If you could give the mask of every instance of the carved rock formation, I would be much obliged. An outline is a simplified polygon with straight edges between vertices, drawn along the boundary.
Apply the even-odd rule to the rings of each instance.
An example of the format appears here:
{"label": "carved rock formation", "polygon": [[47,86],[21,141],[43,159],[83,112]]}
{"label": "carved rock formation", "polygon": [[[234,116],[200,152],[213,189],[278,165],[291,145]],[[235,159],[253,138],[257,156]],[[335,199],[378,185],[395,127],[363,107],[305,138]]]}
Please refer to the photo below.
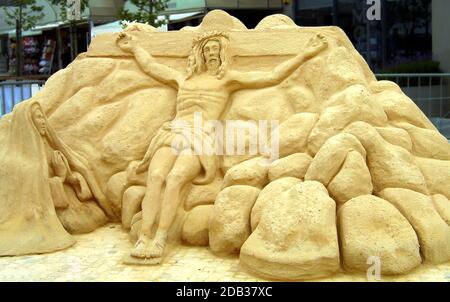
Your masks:
{"label": "carved rock formation", "polygon": [[406,218],[391,204],[385,200],[371,195],[362,195],[346,202],[338,211],[338,220],[340,240],[341,255],[344,266],[347,270],[354,270],[363,272],[367,272],[367,264],[369,257],[377,257],[381,264],[381,274],[400,274],[405,273],[421,264],[421,257],[419,251],[419,242],[416,233]]}
{"label": "carved rock formation", "polygon": [[306,173],[311,163],[312,159],[308,154],[304,153],[296,153],[274,161],[270,166],[268,171],[268,175],[270,182],[280,178],[285,177],[294,177],[304,179]]}
{"label": "carved rock formation", "polygon": [[339,269],[339,250],[336,223],[336,206],[334,201],[329,197],[326,189],[322,184],[312,181],[307,181],[296,185],[287,191],[273,199],[263,210],[259,224],[241,248],[240,261],[243,266],[259,275],[270,278],[296,280],[321,277],[334,273]]}
{"label": "carved rock formation", "polygon": [[267,185],[264,188],[260,193],[252,209],[251,214],[251,227],[253,232],[259,223],[263,209],[282,193],[286,191],[295,185],[301,182],[301,180],[297,178],[293,177],[284,177],[279,179],[278,179],[271,182]]}
{"label": "carved rock formation", "polygon": [[218,254],[234,254],[238,253],[242,245],[247,239],[251,232],[250,219],[251,210],[260,191],[259,189],[249,186],[238,185],[229,187],[221,191],[217,197],[209,223],[209,245],[212,251]]}
{"label": "carved rock formation", "polygon": [[213,205],[201,205],[194,208],[188,213],[185,221],[183,225],[182,234],[182,240],[187,243],[191,245],[202,246],[208,246],[209,242],[209,223],[213,208]]}
{"label": "carved rock formation", "polygon": [[416,232],[419,239],[421,250],[425,261],[433,263],[442,263],[450,260],[450,227],[440,216],[436,210],[430,197],[429,196],[410,190],[401,188],[391,189],[386,189],[380,192],[380,196],[393,204],[408,220]]}

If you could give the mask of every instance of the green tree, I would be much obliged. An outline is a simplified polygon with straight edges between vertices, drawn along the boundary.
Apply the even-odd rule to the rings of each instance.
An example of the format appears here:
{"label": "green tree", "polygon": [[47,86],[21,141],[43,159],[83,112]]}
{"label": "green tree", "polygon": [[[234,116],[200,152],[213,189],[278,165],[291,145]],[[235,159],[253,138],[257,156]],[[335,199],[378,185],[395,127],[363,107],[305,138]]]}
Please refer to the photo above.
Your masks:
{"label": "green tree", "polygon": [[[49,0],[50,3],[60,8],[60,15],[63,21],[64,20],[68,20],[67,11],[67,0]],[[89,6],[89,0],[79,0],[80,4],[80,16]]]}
{"label": "green tree", "polygon": [[16,25],[18,20],[22,30],[28,30],[35,26],[38,21],[44,17],[44,14],[42,13],[43,7],[36,4],[36,0],[19,0],[14,2],[15,6],[3,8],[6,16],[6,20],[5,20],[8,25]]}
{"label": "green tree", "polygon": [[[78,20],[74,20],[70,18],[67,14],[68,4],[68,0],[49,0],[51,4],[60,7],[60,15],[63,21],[69,21],[70,41],[71,59],[74,60],[78,53],[77,25]],[[80,5],[79,10],[80,10],[79,14],[82,15],[85,10],[89,7],[89,0],[79,0]],[[58,48],[61,49],[61,43],[59,33],[59,28],[58,30],[58,36],[57,38]],[[60,61],[60,58],[57,59]],[[61,63],[58,64],[61,65]]]}
{"label": "green tree", "polygon": [[16,29],[16,75],[19,76],[22,74],[23,66],[23,60],[22,31],[30,29],[36,25],[38,21],[44,17],[43,11],[43,7],[36,4],[36,0],[18,0],[14,2],[14,6],[4,7],[3,9],[5,13],[5,22],[10,25],[15,25]]}
{"label": "green tree", "polygon": [[137,11],[133,12],[128,9],[124,7],[119,13],[119,18],[123,20],[140,22],[141,23],[146,23],[154,27],[158,27],[167,23],[167,20],[163,19],[163,20],[158,19],[159,13],[163,11],[167,8],[167,4],[168,0],[129,0],[133,5],[137,7]]}

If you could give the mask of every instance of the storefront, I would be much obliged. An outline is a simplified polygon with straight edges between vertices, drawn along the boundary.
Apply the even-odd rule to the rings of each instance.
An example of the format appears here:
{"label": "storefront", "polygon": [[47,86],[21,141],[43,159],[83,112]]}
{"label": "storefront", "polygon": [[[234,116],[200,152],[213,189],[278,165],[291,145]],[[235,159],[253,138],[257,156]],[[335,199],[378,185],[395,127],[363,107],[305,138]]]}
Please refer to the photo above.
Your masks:
{"label": "storefront", "polygon": [[1,34],[0,37],[0,75],[2,75],[7,74],[8,70],[8,50],[9,38],[7,34]]}
{"label": "storefront", "polygon": [[[123,1],[119,0],[95,0],[89,1],[90,7],[81,13],[81,20],[71,23],[64,20],[61,14],[61,8],[52,4],[47,0],[36,0],[36,4],[43,8],[43,17],[39,19],[36,25],[29,30],[22,32],[23,52],[23,61],[22,76],[28,78],[45,78],[58,70],[67,66],[78,54],[86,51],[90,41],[90,32],[92,25],[96,22],[104,22],[116,20],[118,7],[123,6]],[[9,4],[0,2],[0,79],[3,79],[16,76],[16,28],[7,22],[7,18],[3,9],[14,9],[13,3]]]}
{"label": "storefront", "polygon": [[[40,27],[38,26],[31,31],[25,31],[22,35],[23,59],[23,68],[22,75],[26,76],[49,75],[66,66],[73,60],[71,50],[72,41],[70,37],[71,27],[66,24],[55,24]],[[16,40],[15,31],[12,30],[7,33],[0,36],[0,76],[16,75]],[[86,52],[88,44],[89,28],[87,21],[77,24],[75,35],[77,39],[77,53]]]}
{"label": "storefront", "polygon": [[[357,49],[376,71],[385,71],[400,65],[404,65],[413,62],[430,62],[427,68],[431,68],[428,72],[437,71],[431,62],[432,58],[432,0],[421,0],[415,1],[413,6],[411,1],[391,0],[380,0],[379,20],[368,21],[367,12],[372,5],[360,0],[299,0],[294,2],[295,20],[298,25],[305,26],[318,26],[337,25],[343,29]],[[410,72],[414,72],[414,66],[410,66]]]}

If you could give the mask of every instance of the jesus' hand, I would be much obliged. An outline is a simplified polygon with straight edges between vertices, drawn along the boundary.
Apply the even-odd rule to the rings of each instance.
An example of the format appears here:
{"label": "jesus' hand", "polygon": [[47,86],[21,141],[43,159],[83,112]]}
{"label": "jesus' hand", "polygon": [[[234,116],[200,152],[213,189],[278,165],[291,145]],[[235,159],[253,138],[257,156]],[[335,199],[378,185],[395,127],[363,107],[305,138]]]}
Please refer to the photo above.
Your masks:
{"label": "jesus' hand", "polygon": [[133,47],[134,45],[134,41],[132,36],[124,32],[122,32],[118,34],[116,41],[116,42],[121,49],[126,52],[132,52]]}
{"label": "jesus' hand", "polygon": [[321,34],[317,34],[312,38],[309,41],[304,52],[304,56],[307,58],[313,57],[328,47],[328,43],[325,37]]}

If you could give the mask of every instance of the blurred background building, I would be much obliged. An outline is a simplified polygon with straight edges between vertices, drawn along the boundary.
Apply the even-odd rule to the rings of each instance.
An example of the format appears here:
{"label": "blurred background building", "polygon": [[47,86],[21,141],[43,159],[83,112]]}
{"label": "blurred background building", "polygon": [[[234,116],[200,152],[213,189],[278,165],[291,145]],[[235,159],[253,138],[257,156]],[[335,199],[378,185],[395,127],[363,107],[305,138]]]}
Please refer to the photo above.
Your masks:
{"label": "blurred background building", "polygon": [[[249,28],[253,28],[263,17],[276,13],[283,13],[291,17],[299,26],[321,26],[336,25],[344,30],[360,53],[364,56],[374,70],[378,72],[434,72],[443,71],[450,72],[450,0],[381,0],[381,20],[368,21],[366,17],[368,6],[365,0],[169,0],[167,4],[167,8],[160,17],[169,19],[169,24],[160,30],[175,30],[187,26],[197,26],[207,12],[214,9],[224,9],[241,20]],[[118,11],[125,6],[131,10],[136,9],[129,1],[119,0],[90,0],[88,8],[81,14],[81,20],[76,22],[76,50],[72,49],[74,41],[70,39],[71,35],[69,23],[62,18],[59,7],[46,0],[36,0],[37,5],[44,6],[43,16],[32,29],[22,32],[25,48],[28,56],[35,50],[39,58],[47,42],[55,46],[51,70],[46,69],[45,74],[52,73],[70,63],[78,53],[86,51],[92,37],[99,33],[121,31],[121,26],[118,20]],[[0,8],[0,75],[11,74],[11,60],[14,54],[16,27],[7,24],[4,12]],[[43,74],[29,65],[23,74],[34,75]],[[15,0],[0,0],[0,7],[14,6]]]}

